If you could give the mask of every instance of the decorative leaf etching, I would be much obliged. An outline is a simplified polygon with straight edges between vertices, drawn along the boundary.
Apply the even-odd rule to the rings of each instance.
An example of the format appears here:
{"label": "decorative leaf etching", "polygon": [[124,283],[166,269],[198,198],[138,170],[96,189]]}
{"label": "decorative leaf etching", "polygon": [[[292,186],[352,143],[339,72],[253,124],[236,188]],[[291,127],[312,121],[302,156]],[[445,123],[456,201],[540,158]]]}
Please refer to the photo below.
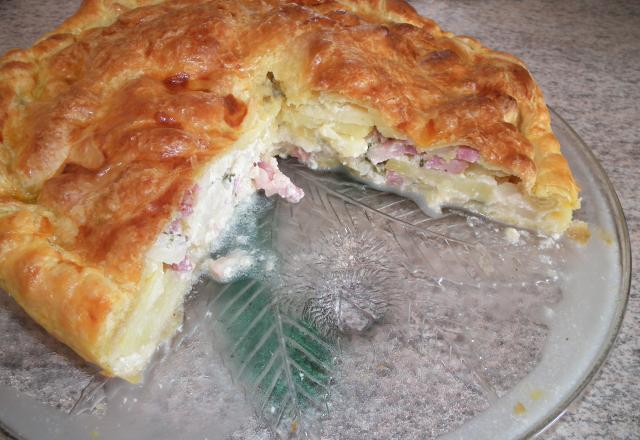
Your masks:
{"label": "decorative leaf etching", "polygon": [[369,232],[354,231],[348,228],[320,234],[323,245],[313,242],[302,242],[294,248],[289,246],[290,251],[282,260],[279,299],[282,305],[312,323],[325,335],[334,338],[341,334],[364,332],[376,323],[381,321],[392,306],[401,290],[400,284],[393,267],[392,257],[377,238]]}
{"label": "decorative leaf etching", "polygon": [[[315,328],[299,316],[291,313],[279,299],[274,290],[275,281],[249,278],[219,288],[208,307],[214,318],[214,332],[218,341],[216,345],[223,357],[235,382],[240,385],[258,413],[278,435],[285,438],[295,437],[308,438],[319,429],[315,425],[318,417],[327,411],[326,400],[329,394],[329,385],[334,374],[335,348],[331,341],[321,336]],[[268,213],[266,219],[261,222],[257,234],[260,246],[269,243],[271,236],[271,226]]]}
{"label": "decorative leaf etching", "polygon": [[226,343],[221,349],[227,359],[234,378],[244,389],[249,399],[254,402],[259,414],[281,435],[299,432],[311,432],[307,424],[313,421],[308,412],[324,412],[326,408],[325,400],[328,394],[328,384],[332,376],[333,347],[319,336],[315,330],[302,321],[288,316],[281,309],[266,286],[254,280],[245,280],[226,287],[216,298],[215,302],[220,311],[216,316],[220,329],[219,334],[225,337]]}

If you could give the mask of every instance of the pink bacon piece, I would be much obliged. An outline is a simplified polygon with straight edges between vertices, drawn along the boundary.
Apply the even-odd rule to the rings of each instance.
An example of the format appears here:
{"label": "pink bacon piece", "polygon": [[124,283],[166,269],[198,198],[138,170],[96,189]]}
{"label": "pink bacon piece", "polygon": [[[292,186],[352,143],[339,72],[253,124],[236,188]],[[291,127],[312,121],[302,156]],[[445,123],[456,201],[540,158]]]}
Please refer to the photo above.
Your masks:
{"label": "pink bacon piece", "polygon": [[185,256],[181,262],[172,264],[171,263],[170,268],[173,270],[179,272],[187,272],[192,270],[194,266],[188,256]]}
{"label": "pink bacon piece", "polygon": [[428,169],[432,169],[442,171],[453,174],[459,174],[465,171],[470,164],[467,162],[455,159],[448,161],[437,155],[430,158],[425,162],[424,167]]}
{"label": "pink bacon piece", "polygon": [[267,179],[272,180],[274,177],[276,173],[276,167],[272,164],[266,161],[261,161],[257,164],[260,169],[261,169],[265,171],[267,176]]}
{"label": "pink bacon piece", "polygon": [[291,156],[303,162],[305,162],[309,160],[311,156],[312,155],[300,147],[296,147],[296,148],[291,154]]}
{"label": "pink bacon piece", "polygon": [[456,155],[456,159],[470,163],[474,163],[478,160],[480,155],[478,151],[469,147],[462,146],[457,149]]}
{"label": "pink bacon piece", "polygon": [[444,170],[446,165],[446,161],[441,157],[437,155],[434,155],[434,156],[425,161],[424,167],[428,169]]}
{"label": "pink bacon piece", "polygon": [[177,218],[170,223],[168,229],[170,233],[175,234],[180,233],[182,229],[181,218]]}
{"label": "pink bacon piece", "polygon": [[459,174],[465,171],[469,167],[469,163],[461,160],[453,159],[445,164],[444,170],[448,173],[455,174]]}
{"label": "pink bacon piece", "polygon": [[366,154],[368,159],[374,164],[377,164],[385,161],[389,159],[400,157],[406,155],[412,156],[417,154],[417,151],[415,147],[406,141],[400,140],[395,140],[386,140],[381,143],[372,145],[368,150]]}
{"label": "pink bacon piece", "polygon": [[182,199],[180,202],[178,209],[179,214],[177,216],[168,226],[168,231],[173,234],[180,233],[182,229],[182,220],[187,217],[191,215],[194,211],[195,198],[200,189],[199,184],[194,184],[191,188],[187,189],[183,195]]}
{"label": "pink bacon piece", "polygon": [[461,174],[468,168],[471,163],[476,163],[480,156],[478,151],[474,149],[464,146],[460,146],[456,152],[456,158],[448,161],[439,156],[435,155],[427,160],[424,165],[425,168],[438,170],[453,174]]}
{"label": "pink bacon piece", "polygon": [[195,198],[200,189],[198,184],[196,184],[190,188],[186,190],[180,203],[179,210],[182,218],[189,216],[193,213],[193,209],[195,202]]}
{"label": "pink bacon piece", "polygon": [[385,180],[387,184],[391,185],[398,186],[402,185],[404,180],[403,180],[402,176],[397,173],[397,172],[389,170],[387,170],[385,176]]}
{"label": "pink bacon piece", "polygon": [[277,194],[286,200],[292,203],[296,203],[300,201],[304,195],[304,191],[300,188],[294,185],[288,177],[283,174],[278,168],[277,161],[274,157],[258,162],[253,173],[253,179],[254,183],[258,189],[263,189],[267,197]]}

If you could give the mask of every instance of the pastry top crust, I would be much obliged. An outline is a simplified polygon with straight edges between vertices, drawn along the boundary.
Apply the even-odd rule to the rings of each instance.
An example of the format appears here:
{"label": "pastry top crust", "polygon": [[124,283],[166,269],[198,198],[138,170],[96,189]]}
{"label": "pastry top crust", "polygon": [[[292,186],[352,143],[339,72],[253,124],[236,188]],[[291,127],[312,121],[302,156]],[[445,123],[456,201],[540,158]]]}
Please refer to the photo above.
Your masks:
{"label": "pastry top crust", "polygon": [[[303,102],[321,95],[355,103],[378,114],[392,130],[414,142],[421,149],[463,144],[479,149],[483,162],[520,179],[523,190],[533,197],[548,198],[573,208],[578,206],[578,189],[551,129],[549,115],[541,93],[523,63],[515,57],[482,47],[476,40],[443,32],[433,21],[421,17],[402,0],[244,0],[239,2],[194,0],[157,1],[139,0],[86,0],[76,14],[29,49],[10,51],[0,59],[0,198],[0,220],[14,226],[1,227],[0,242],[14,243],[15,216],[22,212],[38,219],[52,219],[48,238],[40,240],[33,254],[49,255],[46,263],[33,261],[34,272],[73,262],[78,267],[75,284],[89,275],[98,277],[115,292],[106,303],[97,305],[93,325],[105,325],[105,310],[133,295],[142,273],[145,253],[179,207],[180,201],[199,171],[238,139],[263,98],[254,93],[270,71],[280,81],[290,102]],[[0,283],[11,291],[27,291],[34,274],[14,272],[8,259],[0,259]],[[48,288],[56,295],[66,295],[67,284],[57,279]]]}

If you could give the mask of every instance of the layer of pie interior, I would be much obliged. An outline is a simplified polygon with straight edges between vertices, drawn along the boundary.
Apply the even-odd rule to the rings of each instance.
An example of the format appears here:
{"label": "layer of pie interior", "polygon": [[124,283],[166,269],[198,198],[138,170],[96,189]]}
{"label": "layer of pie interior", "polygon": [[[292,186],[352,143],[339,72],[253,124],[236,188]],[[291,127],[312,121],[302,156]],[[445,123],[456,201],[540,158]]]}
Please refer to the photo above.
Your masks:
{"label": "layer of pie interior", "polygon": [[[484,167],[481,160],[457,175],[421,166],[416,158],[402,155],[375,165],[366,158],[369,136],[375,129],[387,138],[398,138],[398,133],[386,126],[375,113],[356,105],[327,97],[320,96],[310,103],[289,102],[279,90],[269,87],[268,105],[252,108],[242,126],[249,128],[226,153],[216,157],[197,179],[193,193],[193,209],[187,214],[179,214],[159,237],[147,255],[140,296],[126,319],[131,325],[123,326],[112,340],[112,354],[108,363],[114,374],[135,381],[160,341],[173,334],[181,322],[183,298],[202,272],[202,264],[216,246],[225,228],[231,221],[238,206],[258,191],[253,176],[260,163],[274,156],[295,156],[312,168],[321,169],[342,168],[356,178],[375,186],[409,196],[421,205],[436,213],[446,206],[457,207],[520,227],[538,229],[547,219],[557,221],[557,212],[553,203],[526,196],[516,184],[497,179],[505,175]],[[390,171],[401,177],[401,181],[391,184],[385,176]],[[446,155],[455,150],[456,145],[437,150]]]}
{"label": "layer of pie interior", "polygon": [[136,296],[137,301],[125,319],[126,325],[122,326],[111,342],[112,349],[109,361],[110,373],[136,382],[160,342],[173,335],[182,322],[182,304],[185,296],[200,275],[202,263],[209,255],[218,242],[227,225],[231,222],[237,207],[257,192],[250,176],[256,162],[270,154],[274,144],[276,112],[271,109],[267,109],[247,122],[252,128],[237,140],[238,148],[231,148],[229,152],[216,158],[198,177],[194,185],[194,199],[188,215],[179,214],[161,234],[148,252],[142,277],[140,294]]}
{"label": "layer of pie interior", "polygon": [[[480,160],[472,164],[463,172],[453,173],[421,166],[418,158],[433,155],[454,157],[458,145],[440,146],[436,149],[418,150],[418,155],[401,155],[375,165],[366,157],[368,146],[367,137],[374,128],[388,138],[399,138],[398,134],[377,117],[366,109],[349,103],[326,99],[319,99],[310,104],[298,105],[287,105],[280,114],[279,139],[290,145],[298,146],[311,154],[310,167],[327,168],[342,167],[354,177],[374,186],[412,198],[423,208],[437,214],[445,207],[459,208],[507,224],[523,228],[555,234],[566,228],[571,218],[564,218],[555,201],[527,196],[519,186],[516,179],[509,180],[509,175]],[[401,183],[390,183],[384,174],[389,171],[396,173],[401,177]]]}

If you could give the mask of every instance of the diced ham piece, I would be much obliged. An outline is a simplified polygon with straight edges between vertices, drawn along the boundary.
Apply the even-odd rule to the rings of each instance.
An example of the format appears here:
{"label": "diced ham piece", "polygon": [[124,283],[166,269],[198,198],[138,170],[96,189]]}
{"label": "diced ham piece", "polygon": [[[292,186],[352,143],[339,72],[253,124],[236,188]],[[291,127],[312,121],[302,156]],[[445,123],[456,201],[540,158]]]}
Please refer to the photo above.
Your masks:
{"label": "diced ham piece", "polygon": [[444,170],[445,171],[452,174],[459,174],[463,172],[468,168],[469,164],[468,162],[463,161],[455,159],[452,159],[446,163]]}
{"label": "diced ham piece", "polygon": [[267,178],[272,181],[276,173],[277,165],[277,161],[275,165],[270,162],[272,161],[262,161],[257,164],[259,168],[263,170],[267,173]]}
{"label": "diced ham piece", "polygon": [[173,234],[180,233],[182,229],[182,219],[187,217],[193,213],[196,196],[200,189],[199,185],[195,184],[190,188],[186,190],[180,203],[178,209],[179,213],[168,226],[168,232]]}
{"label": "diced ham piece", "polygon": [[215,260],[208,260],[206,266],[208,269],[210,274],[215,281],[222,283],[227,283],[231,281],[239,275],[249,270],[254,263],[254,259],[248,252],[237,249],[230,252],[228,255],[220,257]]}
{"label": "diced ham piece", "polygon": [[390,185],[399,186],[403,184],[403,178],[397,172],[389,170],[387,170],[385,176],[386,183]]}
{"label": "diced ham piece", "polygon": [[179,272],[187,272],[192,270],[193,269],[193,265],[188,256],[185,256],[183,260],[178,263],[171,264],[170,266],[172,270]]}
{"label": "diced ham piece", "polygon": [[294,185],[288,177],[283,174],[278,168],[277,160],[274,158],[270,158],[259,162],[253,170],[252,176],[255,186],[259,189],[263,189],[268,197],[277,194],[286,200],[292,203],[296,203],[300,201],[304,195],[304,191],[300,188]]}
{"label": "diced ham piece", "polygon": [[378,144],[374,143],[368,150],[366,156],[374,165],[385,161],[389,159],[400,157],[404,155],[408,155],[412,156],[417,154],[416,148],[406,141],[393,139],[388,139]]}
{"label": "diced ham piece", "polygon": [[428,169],[444,170],[445,169],[446,161],[441,157],[437,155],[434,155],[434,156],[426,160],[424,167]]}
{"label": "diced ham piece", "polygon": [[456,159],[470,163],[476,163],[480,156],[478,151],[469,147],[462,146],[457,149],[456,155]]}
{"label": "diced ham piece", "polygon": [[237,195],[240,189],[241,180],[240,178],[236,176],[234,179],[233,184],[233,194],[236,195]]}
{"label": "diced ham piece", "polygon": [[182,228],[181,222],[181,218],[179,218],[174,220],[169,224],[168,231],[173,234],[180,233]]}
{"label": "diced ham piece", "polygon": [[424,165],[425,168],[438,170],[453,174],[459,174],[465,171],[469,167],[469,162],[464,161],[456,159],[454,159],[447,161],[439,156],[435,155],[427,160]]}
{"label": "diced ham piece", "polygon": [[298,159],[303,162],[304,162],[308,161],[311,156],[312,155],[300,147],[296,147],[296,148],[291,154],[291,156]]}
{"label": "diced ham piece", "polygon": [[199,190],[199,185],[195,184],[195,185],[187,190],[184,194],[182,199],[180,203],[179,209],[180,213],[183,218],[188,216],[192,214],[196,196]]}

